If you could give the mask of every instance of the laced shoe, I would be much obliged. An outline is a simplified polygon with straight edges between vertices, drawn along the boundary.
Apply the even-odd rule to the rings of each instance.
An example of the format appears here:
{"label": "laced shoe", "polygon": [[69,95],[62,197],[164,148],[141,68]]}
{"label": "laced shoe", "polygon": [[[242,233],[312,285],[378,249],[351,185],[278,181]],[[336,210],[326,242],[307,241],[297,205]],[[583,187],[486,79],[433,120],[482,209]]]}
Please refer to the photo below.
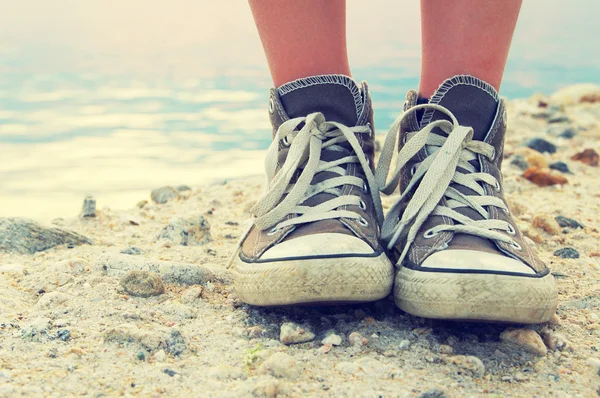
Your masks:
{"label": "laced shoe", "polygon": [[363,302],[377,300],[390,294],[393,281],[393,267],[380,243],[379,230],[383,215],[378,189],[373,174],[374,144],[371,102],[365,82],[359,88],[350,77],[339,75],[321,75],[291,82],[270,91],[269,112],[273,130],[273,141],[268,151],[265,162],[268,185],[267,191],[251,210],[255,218],[232,257],[236,292],[243,302],[261,306],[315,303]]}
{"label": "laced shoe", "polygon": [[[432,318],[537,323],[548,321],[556,311],[557,293],[554,279],[549,270],[523,238],[512,217],[503,194],[501,167],[506,126],[505,104],[491,85],[471,76],[459,75],[445,81],[426,104],[419,105],[416,91],[408,92],[403,114],[395,121],[386,138],[376,175],[383,192],[389,194],[400,186],[401,196],[386,216],[382,229],[382,236],[397,267],[394,291],[395,303],[405,311],[414,315]],[[392,158],[396,155],[395,169],[390,173]]]}

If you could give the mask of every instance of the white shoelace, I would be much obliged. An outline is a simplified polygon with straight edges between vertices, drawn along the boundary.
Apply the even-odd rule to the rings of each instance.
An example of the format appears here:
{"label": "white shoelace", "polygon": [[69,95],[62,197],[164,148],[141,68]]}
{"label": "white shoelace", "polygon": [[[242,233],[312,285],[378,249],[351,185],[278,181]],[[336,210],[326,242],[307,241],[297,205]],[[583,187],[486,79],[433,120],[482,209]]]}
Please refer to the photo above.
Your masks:
{"label": "white shoelace", "polygon": [[[418,231],[431,215],[444,216],[453,220],[455,225],[438,225],[424,232],[424,238],[430,238],[444,231],[467,234],[507,243],[518,249],[521,247],[510,237],[515,235],[515,228],[507,221],[490,219],[489,212],[483,207],[490,206],[509,211],[502,200],[496,197],[487,195],[480,182],[486,183],[500,190],[499,181],[489,173],[478,172],[470,162],[480,155],[492,160],[495,155],[494,147],[486,143],[472,139],[474,129],[460,125],[454,115],[445,107],[434,104],[426,104],[413,107],[396,119],[386,136],[376,172],[376,178],[382,192],[390,195],[396,188],[400,180],[400,170],[424,147],[428,156],[411,170],[412,178],[400,198],[388,212],[382,225],[382,237],[390,251],[399,240],[406,239],[406,243],[397,264],[401,264],[416,238]],[[437,110],[447,115],[452,120],[439,120],[431,122],[420,131],[408,133],[402,150],[397,152],[400,126],[403,120],[412,112],[427,108]],[[484,219],[474,220],[454,210],[461,207],[468,207],[478,212]],[[453,183],[467,187],[474,191],[476,195],[466,195],[449,185]],[[419,184],[401,216],[401,201]],[[388,183],[388,177],[392,160],[397,151],[395,168]],[[432,132],[436,128],[448,136],[442,136]]]}
{"label": "white shoelace", "polygon": [[[279,128],[268,150],[265,162],[268,184],[268,190],[250,211],[255,217],[252,223],[240,240],[229,263],[230,265],[252,225],[269,234],[274,234],[286,227],[329,219],[354,219],[366,225],[367,221],[358,213],[350,209],[340,209],[341,207],[354,205],[363,208],[367,207],[358,195],[343,194],[342,189],[343,185],[353,185],[364,190],[369,190],[375,209],[379,226],[383,220],[383,211],[374,174],[355,134],[372,134],[369,126],[348,127],[340,123],[327,121],[322,113],[314,113],[304,117],[295,118],[284,122]],[[315,206],[300,205],[310,198],[322,192],[329,193],[336,196]],[[362,178],[348,174],[343,166],[352,163],[359,164],[366,178],[366,185]],[[277,162],[280,142],[289,146],[289,152],[283,165],[277,171]],[[348,154],[334,161],[323,161],[321,155],[323,150],[344,152]],[[313,185],[311,183],[315,175],[327,171],[338,175]],[[340,145],[345,142],[349,143],[352,153]],[[303,122],[304,126],[300,130],[296,129]],[[295,175],[298,179],[291,183]]]}

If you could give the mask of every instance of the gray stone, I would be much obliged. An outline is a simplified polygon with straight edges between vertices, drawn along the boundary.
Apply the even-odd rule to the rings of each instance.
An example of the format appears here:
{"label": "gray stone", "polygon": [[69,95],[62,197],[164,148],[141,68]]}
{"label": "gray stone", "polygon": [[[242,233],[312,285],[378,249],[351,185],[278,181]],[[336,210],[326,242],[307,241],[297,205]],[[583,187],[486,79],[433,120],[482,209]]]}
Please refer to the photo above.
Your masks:
{"label": "gray stone", "polygon": [[564,114],[554,114],[556,115],[552,115],[548,120],[548,123],[567,123],[571,120]]}
{"label": "gray stone", "polygon": [[96,215],[96,200],[93,196],[89,195],[84,199],[81,215],[82,218],[91,217],[95,217]]}
{"label": "gray stone", "polygon": [[567,247],[556,250],[554,253],[554,256],[559,257],[566,259],[576,259],[580,257],[579,252],[575,249],[570,247]]}
{"label": "gray stone", "polygon": [[523,328],[508,328],[500,334],[500,339],[507,344],[516,346],[528,352],[541,356],[545,356],[547,353],[547,349],[540,335],[534,330]]}
{"label": "gray stone", "polygon": [[187,219],[183,219],[178,217],[174,217],[169,221],[168,225],[163,228],[156,238],[157,241],[162,240],[168,240],[173,242],[173,243],[185,246],[195,246],[207,244],[211,241],[210,229],[210,225],[202,215],[197,215]]}
{"label": "gray stone", "polygon": [[435,388],[424,392],[419,395],[419,398],[445,398],[447,397],[446,393],[443,390]]}
{"label": "gray stone", "polygon": [[527,162],[523,156],[519,155],[514,155],[511,159],[510,164],[513,165],[522,170],[526,170],[529,167]]}
{"label": "gray stone", "polygon": [[134,246],[132,246],[122,250],[121,251],[120,253],[130,255],[140,255],[145,253],[145,251]]}
{"label": "gray stone", "polygon": [[191,187],[190,187],[187,185],[180,185],[176,187],[176,190],[180,192],[185,191],[191,191]]}
{"label": "gray stone", "polygon": [[547,152],[548,153],[555,153],[556,151],[556,146],[548,141],[542,138],[532,138],[526,142],[526,146],[541,153]]}
{"label": "gray stone", "polygon": [[310,330],[295,323],[291,322],[286,322],[281,325],[280,332],[280,341],[285,345],[301,343],[311,341],[315,338],[315,334]]}
{"label": "gray stone", "polygon": [[71,334],[70,330],[66,329],[61,329],[57,331],[57,336],[60,340],[65,341],[69,340],[71,336]]}
{"label": "gray stone", "polygon": [[342,337],[334,333],[332,333],[328,335],[322,340],[322,344],[330,344],[336,346],[337,346],[341,345],[342,341]]}
{"label": "gray stone", "polygon": [[170,186],[165,186],[152,190],[151,194],[151,198],[155,203],[160,204],[165,204],[170,200],[177,197],[178,193],[176,189]]}
{"label": "gray stone", "polygon": [[177,330],[173,330],[170,335],[165,342],[166,346],[165,351],[170,354],[174,356],[178,356],[185,352],[187,348],[187,345],[181,333]]}
{"label": "gray stone", "polygon": [[127,293],[133,296],[146,298],[163,294],[165,289],[161,278],[155,273],[144,271],[130,271],[121,279],[120,284]]}
{"label": "gray stone", "polygon": [[31,220],[23,218],[0,218],[0,252],[14,252],[22,254],[33,254],[37,252],[44,251],[60,245],[65,245],[69,247],[86,244],[92,244],[92,241],[86,237],[73,232],[53,227],[45,227]]}
{"label": "gray stone", "polygon": [[165,283],[182,284],[190,284],[195,285],[210,282],[218,282],[230,284],[232,280],[230,273],[222,267],[194,264],[176,263],[165,261],[151,259],[141,256],[134,256],[112,253],[104,253],[98,257],[94,265],[95,269],[99,270],[109,276],[121,277],[130,271],[149,271],[158,274]]}
{"label": "gray stone", "polygon": [[559,225],[559,226],[563,227],[574,228],[572,229],[584,228],[584,225],[583,225],[574,219],[562,216],[556,216],[555,218]]}
{"label": "gray stone", "polygon": [[572,174],[567,164],[561,161],[556,161],[549,164],[549,168],[555,170],[559,171],[563,173]]}

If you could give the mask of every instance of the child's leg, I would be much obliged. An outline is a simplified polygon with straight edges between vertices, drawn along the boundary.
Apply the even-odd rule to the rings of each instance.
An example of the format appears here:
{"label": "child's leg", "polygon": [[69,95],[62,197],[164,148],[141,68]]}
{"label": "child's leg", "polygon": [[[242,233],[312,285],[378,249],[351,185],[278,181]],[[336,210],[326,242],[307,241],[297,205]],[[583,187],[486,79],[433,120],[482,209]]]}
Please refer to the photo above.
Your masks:
{"label": "child's leg", "polygon": [[501,1],[487,0],[463,0],[441,1],[421,0],[422,18],[422,62],[419,94],[423,97],[430,97],[444,80],[455,75],[464,74],[472,75],[489,83],[497,90],[499,89],[505,65],[522,0],[505,0]]}
{"label": "child's leg", "polygon": [[275,87],[295,79],[324,74],[341,74],[350,76],[346,45],[346,35],[345,0],[306,0],[300,1],[272,0],[249,0],[256,25],[264,48]]}

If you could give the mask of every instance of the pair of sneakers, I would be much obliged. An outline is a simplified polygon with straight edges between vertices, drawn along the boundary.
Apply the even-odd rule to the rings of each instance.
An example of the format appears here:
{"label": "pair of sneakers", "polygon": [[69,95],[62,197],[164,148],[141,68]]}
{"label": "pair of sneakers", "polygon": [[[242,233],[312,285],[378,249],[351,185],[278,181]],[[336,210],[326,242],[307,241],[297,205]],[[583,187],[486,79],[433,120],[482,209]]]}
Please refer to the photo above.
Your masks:
{"label": "pair of sneakers", "polygon": [[[254,222],[242,239],[232,259],[237,295],[246,303],[261,306],[368,302],[386,297],[392,290],[396,305],[410,314],[431,318],[536,323],[548,321],[557,309],[557,292],[553,277],[519,232],[503,197],[501,165],[506,127],[506,106],[492,86],[472,76],[460,75],[446,80],[429,100],[420,100],[415,91],[408,92],[402,114],[389,130],[376,169],[372,105],[367,84],[357,85],[351,78],[341,75],[321,75],[293,81],[271,91],[268,108],[273,130],[273,140],[266,157],[267,191],[253,208]],[[401,195],[384,216],[379,192],[390,194],[399,188]]]}

